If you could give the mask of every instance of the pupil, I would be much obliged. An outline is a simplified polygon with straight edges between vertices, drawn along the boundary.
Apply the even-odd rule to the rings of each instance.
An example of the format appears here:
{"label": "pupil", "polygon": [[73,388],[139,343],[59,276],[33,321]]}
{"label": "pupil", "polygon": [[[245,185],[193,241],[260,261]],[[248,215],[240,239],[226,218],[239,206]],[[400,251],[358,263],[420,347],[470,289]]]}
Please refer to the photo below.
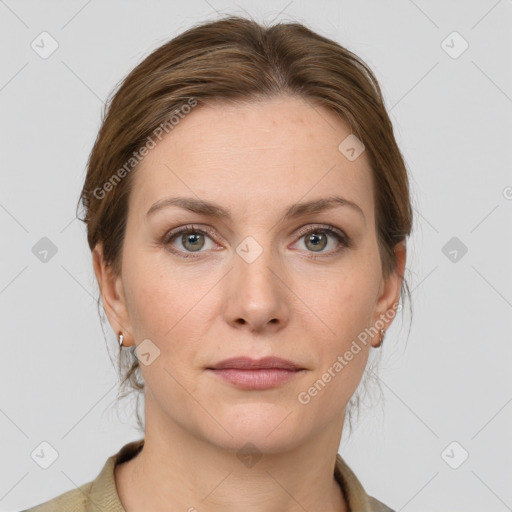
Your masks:
{"label": "pupil", "polygon": [[[196,245],[199,239],[202,235],[200,234],[189,234],[183,236],[183,245],[187,248],[189,248],[194,250],[201,249],[204,244],[204,240],[201,245]],[[187,247],[187,244],[192,244],[192,246],[191,247]]]}
{"label": "pupil", "polygon": [[[322,249],[324,248],[326,244],[325,236],[322,232],[322,234],[313,234],[309,236],[309,242],[312,242],[314,247]],[[322,239],[323,236],[323,241]]]}

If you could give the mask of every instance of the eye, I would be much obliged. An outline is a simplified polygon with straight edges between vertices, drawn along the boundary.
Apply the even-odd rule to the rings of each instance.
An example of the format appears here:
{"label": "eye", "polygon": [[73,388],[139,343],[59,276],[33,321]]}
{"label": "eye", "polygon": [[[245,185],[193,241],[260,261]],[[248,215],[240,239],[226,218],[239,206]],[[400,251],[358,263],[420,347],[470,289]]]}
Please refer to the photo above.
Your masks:
{"label": "eye", "polygon": [[[307,252],[317,253],[323,256],[328,256],[339,252],[341,249],[351,247],[351,240],[340,230],[332,226],[309,226],[299,231],[299,235],[301,235],[301,240],[304,239],[304,245],[306,248]],[[328,246],[330,241],[329,238],[333,239],[331,246],[332,250],[322,251]],[[315,254],[307,256],[312,259],[315,259],[319,257]]]}
{"label": "eye", "polygon": [[[206,229],[202,229],[194,225],[188,225],[171,231],[165,235],[162,241],[169,249],[173,253],[184,258],[195,258],[200,256],[202,249],[209,250],[219,250],[223,248],[212,240],[213,234]],[[299,231],[300,240],[304,239],[304,244],[306,252],[310,253],[307,257],[311,259],[316,259],[320,257],[327,257],[337,253],[341,250],[345,248],[351,247],[351,239],[340,230],[330,225],[321,226],[308,226]],[[330,245],[332,250],[323,250]]]}
{"label": "eye", "polygon": [[[166,245],[170,245],[170,251],[185,258],[196,257],[193,253],[200,253],[203,248],[215,250],[215,247],[218,247],[209,235],[208,231],[192,226],[184,226],[165,235],[163,242]],[[208,246],[207,240],[211,242],[210,246]],[[176,243],[182,246],[180,247],[176,247]]]}

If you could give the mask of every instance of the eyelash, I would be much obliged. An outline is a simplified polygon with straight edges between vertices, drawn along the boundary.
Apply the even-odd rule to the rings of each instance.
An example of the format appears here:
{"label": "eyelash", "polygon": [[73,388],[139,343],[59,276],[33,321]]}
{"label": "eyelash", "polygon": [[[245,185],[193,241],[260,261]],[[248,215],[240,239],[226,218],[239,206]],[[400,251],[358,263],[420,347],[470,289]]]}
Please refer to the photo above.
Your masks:
{"label": "eyelash", "polygon": [[[329,225],[318,225],[299,230],[299,240],[306,235],[316,233],[324,233],[332,236],[342,245],[329,253],[322,253],[318,255],[314,254],[307,256],[309,259],[316,260],[320,258],[327,257],[339,252],[342,248],[348,248],[352,246],[351,239],[341,231],[334,227]],[[162,241],[165,246],[170,245],[179,235],[183,235],[185,233],[198,233],[206,235],[213,239],[213,232],[207,229],[203,229],[193,225],[187,225],[175,231],[167,232]],[[196,255],[172,248],[171,252],[185,258],[196,258],[200,257],[200,252]]]}

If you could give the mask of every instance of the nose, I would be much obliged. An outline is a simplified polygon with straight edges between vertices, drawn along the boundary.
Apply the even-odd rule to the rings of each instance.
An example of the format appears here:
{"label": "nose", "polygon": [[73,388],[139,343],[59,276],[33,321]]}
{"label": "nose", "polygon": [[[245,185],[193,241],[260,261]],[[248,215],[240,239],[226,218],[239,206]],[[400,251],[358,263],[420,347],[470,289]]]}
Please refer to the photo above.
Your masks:
{"label": "nose", "polygon": [[254,261],[248,262],[237,254],[234,259],[234,268],[229,272],[225,289],[225,297],[223,313],[227,322],[232,326],[239,329],[243,328],[253,332],[269,331],[276,332],[282,329],[289,323],[289,306],[287,299],[290,292],[284,281],[280,268],[272,258],[270,250],[264,250]]}

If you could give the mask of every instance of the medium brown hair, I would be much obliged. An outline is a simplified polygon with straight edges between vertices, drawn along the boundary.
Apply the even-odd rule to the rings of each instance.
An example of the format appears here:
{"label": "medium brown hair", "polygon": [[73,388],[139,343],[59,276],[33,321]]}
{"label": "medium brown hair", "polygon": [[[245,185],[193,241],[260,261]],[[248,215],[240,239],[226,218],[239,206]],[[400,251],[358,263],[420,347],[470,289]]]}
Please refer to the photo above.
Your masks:
{"label": "medium brown hair", "polygon": [[[413,219],[406,165],[396,142],[378,82],[371,70],[359,57],[336,42],[320,35],[300,23],[280,23],[266,27],[253,20],[234,16],[228,17],[194,26],[156,49],[130,72],[105,104],[101,127],[88,160],[86,177],[79,201],[84,208],[88,243],[91,250],[101,243],[105,263],[110,266],[116,275],[120,275],[123,246],[130,194],[140,151],[165,126],[170,127],[170,119],[185,111],[183,106],[195,102],[199,105],[214,101],[237,102],[250,102],[282,95],[300,96],[311,104],[324,106],[340,116],[363,143],[373,174],[376,230],[384,277],[397,270],[394,246],[410,235]],[[133,391],[143,391],[144,385],[134,347],[132,351],[123,350],[119,357],[119,371],[125,373],[120,387],[127,385]],[[402,282],[401,297],[409,290],[405,278]],[[126,365],[122,361],[125,352],[132,353]],[[139,427],[144,430],[140,416],[137,411]]]}

